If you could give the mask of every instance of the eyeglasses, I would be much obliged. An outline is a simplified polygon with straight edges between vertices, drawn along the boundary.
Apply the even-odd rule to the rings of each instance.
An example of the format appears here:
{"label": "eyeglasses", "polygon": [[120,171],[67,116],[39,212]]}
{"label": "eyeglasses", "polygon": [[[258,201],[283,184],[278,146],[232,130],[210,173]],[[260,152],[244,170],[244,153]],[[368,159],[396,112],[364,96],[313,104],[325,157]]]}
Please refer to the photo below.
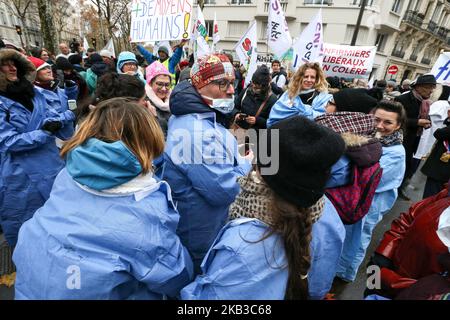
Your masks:
{"label": "eyeglasses", "polygon": [[221,79],[223,80],[216,80],[211,82],[219,86],[219,88],[222,92],[226,92],[230,86],[231,85],[234,83],[230,81],[225,79]]}
{"label": "eyeglasses", "polygon": [[171,84],[172,83],[156,82],[155,81],[156,86],[160,89],[162,89],[164,87],[168,89],[170,88]]}

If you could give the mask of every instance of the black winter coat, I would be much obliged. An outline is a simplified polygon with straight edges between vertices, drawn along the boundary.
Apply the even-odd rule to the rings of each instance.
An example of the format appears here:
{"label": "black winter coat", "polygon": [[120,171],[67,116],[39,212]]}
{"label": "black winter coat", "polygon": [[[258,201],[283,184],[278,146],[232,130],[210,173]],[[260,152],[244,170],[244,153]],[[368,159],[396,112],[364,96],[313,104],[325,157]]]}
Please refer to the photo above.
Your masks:
{"label": "black winter coat", "polygon": [[[242,113],[246,114],[250,116],[255,116],[261,105],[265,99],[262,99],[254,95],[253,91],[248,87],[242,91],[240,95],[235,98],[235,108],[232,113],[233,119],[237,113]],[[277,96],[272,93],[271,94],[266,104],[256,119],[256,122],[253,126],[254,129],[264,129],[268,126],[266,124],[272,107],[278,99]],[[245,121],[236,121],[237,125],[244,129],[249,129],[251,125]]]}
{"label": "black winter coat", "polygon": [[445,163],[439,159],[446,150],[443,141],[445,140],[450,141],[450,120],[448,117],[444,123],[446,127],[439,129],[435,131],[434,135],[437,140],[428,158],[423,166],[421,170],[425,175],[435,180],[446,182],[450,179],[450,162]]}
{"label": "black winter coat", "polygon": [[411,156],[414,152],[414,142],[417,136],[418,124],[418,118],[419,118],[421,102],[416,99],[411,91],[395,98],[394,100],[401,103],[405,109],[407,117],[407,125],[404,133],[404,137],[403,144],[405,148],[406,154]]}

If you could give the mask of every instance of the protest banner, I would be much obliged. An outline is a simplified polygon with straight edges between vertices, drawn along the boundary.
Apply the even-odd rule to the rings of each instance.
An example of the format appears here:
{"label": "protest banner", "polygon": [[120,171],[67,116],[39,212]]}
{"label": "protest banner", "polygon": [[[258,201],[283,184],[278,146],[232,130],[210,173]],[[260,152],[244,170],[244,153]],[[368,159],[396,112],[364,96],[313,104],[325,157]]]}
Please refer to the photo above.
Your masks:
{"label": "protest banner", "polygon": [[294,47],[292,70],[297,70],[299,66],[307,62],[322,62],[323,46],[322,14],[321,8],[318,13],[314,18],[303,31],[298,39],[293,45],[293,49]]}
{"label": "protest banner", "polygon": [[257,67],[257,24],[255,20],[234,48],[239,58],[241,63],[247,71],[247,75],[245,79],[245,85],[247,85],[251,80],[254,72],[256,71]]}
{"label": "protest banner", "polygon": [[450,85],[450,52],[443,52],[439,57],[432,69],[431,72],[435,77],[437,82],[442,84],[449,85]]}
{"label": "protest banner", "polygon": [[292,44],[292,39],[290,35],[284,13],[279,0],[271,0],[269,4],[268,27],[267,34],[269,48],[274,52],[276,56],[282,56],[291,48]]}
{"label": "protest banner", "polygon": [[182,40],[190,37],[191,14],[193,6],[193,0],[167,0],[163,1],[151,0],[133,0],[131,14],[131,35],[130,33],[131,42],[139,42],[171,40]]}
{"label": "protest banner", "polygon": [[327,77],[328,76],[334,76],[348,78],[369,78],[373,65],[376,53],[376,46],[355,46],[339,45],[324,43],[324,54],[322,63],[322,67]]}

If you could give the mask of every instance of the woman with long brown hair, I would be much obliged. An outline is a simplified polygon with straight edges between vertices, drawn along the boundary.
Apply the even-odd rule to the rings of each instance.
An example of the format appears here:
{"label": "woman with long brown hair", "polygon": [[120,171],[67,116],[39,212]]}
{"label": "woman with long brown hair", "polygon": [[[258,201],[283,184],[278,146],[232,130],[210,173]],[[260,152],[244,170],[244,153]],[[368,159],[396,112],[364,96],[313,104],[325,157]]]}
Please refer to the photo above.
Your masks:
{"label": "woman with long brown hair", "polygon": [[344,142],[338,134],[303,117],[291,117],[274,125],[268,132],[270,138],[267,147],[271,155],[270,167],[278,165],[278,171],[273,175],[268,165],[259,163],[257,171],[253,171],[246,177],[238,178],[242,191],[230,208],[230,221],[220,232],[202,263],[202,274],[181,291],[182,299],[308,299],[322,299],[330,289],[340,252],[334,247],[337,242],[340,248],[344,240],[345,230],[336,211],[330,201],[324,197],[324,187],[329,175],[331,167],[344,152]]}
{"label": "woman with long brown hair", "polygon": [[90,113],[75,135],[62,149],[61,155],[66,158],[66,168],[62,170],[56,179],[49,199],[21,229],[13,259],[17,269],[15,299],[162,299],[164,295],[175,297],[180,289],[189,282],[192,276],[192,262],[187,251],[182,245],[176,233],[179,216],[171,199],[170,188],[166,182],[155,180],[152,171],[152,160],[163,152],[164,140],[160,127],[152,115],[146,109],[129,99],[115,98],[101,103]]}
{"label": "woman with long brown hair", "polygon": [[325,113],[328,102],[332,99],[332,95],[328,93],[328,85],[323,71],[319,63],[305,63],[297,70],[290,82],[288,90],[283,94],[273,107],[267,121],[267,127],[271,127],[275,123],[286,118],[297,115],[306,117],[312,120],[318,116]]}

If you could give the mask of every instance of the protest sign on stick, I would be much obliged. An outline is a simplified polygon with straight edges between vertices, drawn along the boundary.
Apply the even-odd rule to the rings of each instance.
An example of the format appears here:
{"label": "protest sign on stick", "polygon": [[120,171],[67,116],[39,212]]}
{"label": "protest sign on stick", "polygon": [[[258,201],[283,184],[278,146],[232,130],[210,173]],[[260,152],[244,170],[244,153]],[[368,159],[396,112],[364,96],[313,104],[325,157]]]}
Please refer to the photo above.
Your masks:
{"label": "protest sign on stick", "polygon": [[328,76],[334,76],[348,78],[369,78],[373,65],[376,53],[376,46],[355,46],[339,45],[324,43],[324,54],[322,63],[322,67],[327,77]]}
{"label": "protest sign on stick", "polygon": [[191,16],[193,5],[193,0],[168,0],[164,1],[148,0],[133,0],[131,6],[131,35],[130,33],[131,42],[139,42],[171,40],[184,40],[189,39],[191,27]]}
{"label": "protest sign on stick", "polygon": [[431,72],[435,77],[437,82],[446,85],[450,85],[450,52],[443,52],[439,57],[432,69]]}

